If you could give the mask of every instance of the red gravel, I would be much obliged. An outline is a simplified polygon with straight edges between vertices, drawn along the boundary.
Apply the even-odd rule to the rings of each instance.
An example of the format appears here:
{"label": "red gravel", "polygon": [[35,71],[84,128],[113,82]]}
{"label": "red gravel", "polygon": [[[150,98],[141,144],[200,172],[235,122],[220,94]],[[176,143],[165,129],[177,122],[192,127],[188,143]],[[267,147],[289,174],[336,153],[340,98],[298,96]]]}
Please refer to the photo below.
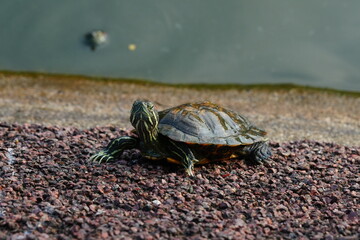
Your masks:
{"label": "red gravel", "polygon": [[186,178],[183,170],[173,165],[151,162],[141,158],[140,154],[137,150],[128,151],[117,162],[105,164],[92,164],[87,162],[88,157],[105,145],[111,138],[128,133],[112,127],[81,130],[74,128],[47,127],[39,125],[21,125],[1,123],[0,128],[0,239],[99,239],[104,238],[131,239],[258,239],[266,238],[310,239],[358,239],[359,234],[360,147],[347,147],[334,144],[305,141],[285,143],[271,143],[273,154],[269,166],[250,166],[241,161],[228,161],[196,167],[196,178]]}

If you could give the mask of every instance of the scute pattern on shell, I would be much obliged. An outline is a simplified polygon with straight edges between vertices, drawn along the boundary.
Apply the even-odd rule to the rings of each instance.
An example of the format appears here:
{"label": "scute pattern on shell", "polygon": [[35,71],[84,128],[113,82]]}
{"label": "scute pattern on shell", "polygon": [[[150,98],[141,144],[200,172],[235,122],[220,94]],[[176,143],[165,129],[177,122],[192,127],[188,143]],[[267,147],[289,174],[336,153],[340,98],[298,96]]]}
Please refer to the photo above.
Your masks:
{"label": "scute pattern on shell", "polygon": [[228,145],[232,146],[252,144],[265,139],[266,132],[254,126],[244,117],[232,111],[219,106],[210,102],[202,102],[200,103],[191,103],[185,104],[159,112],[160,118],[161,119],[159,125],[160,133],[176,141],[191,143],[205,144]]}

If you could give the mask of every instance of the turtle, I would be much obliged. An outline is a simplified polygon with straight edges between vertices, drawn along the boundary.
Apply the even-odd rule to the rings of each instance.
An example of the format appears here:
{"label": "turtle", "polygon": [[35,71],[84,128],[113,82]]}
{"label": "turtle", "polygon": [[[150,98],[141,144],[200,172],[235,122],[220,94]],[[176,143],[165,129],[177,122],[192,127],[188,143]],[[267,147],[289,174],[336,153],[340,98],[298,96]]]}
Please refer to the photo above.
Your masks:
{"label": "turtle", "polygon": [[134,128],[133,132],[138,136],[122,136],[114,139],[102,150],[90,157],[91,161],[100,162],[98,163],[114,160],[122,154],[124,150],[139,148],[143,157],[153,160],[165,159],[169,162],[179,164],[183,166],[188,176],[194,176],[194,164],[204,164],[209,162],[242,157],[254,163],[259,164],[267,160],[272,155],[266,136],[266,132],[250,123],[245,117],[235,112],[208,101],[184,104],[161,111],[156,110],[153,103],[147,100],[136,100],[133,104],[130,116],[130,122]]}
{"label": "turtle", "polygon": [[92,51],[94,51],[99,47],[103,45],[108,42],[108,33],[102,30],[95,30],[85,34],[85,44],[89,46],[90,47]]}

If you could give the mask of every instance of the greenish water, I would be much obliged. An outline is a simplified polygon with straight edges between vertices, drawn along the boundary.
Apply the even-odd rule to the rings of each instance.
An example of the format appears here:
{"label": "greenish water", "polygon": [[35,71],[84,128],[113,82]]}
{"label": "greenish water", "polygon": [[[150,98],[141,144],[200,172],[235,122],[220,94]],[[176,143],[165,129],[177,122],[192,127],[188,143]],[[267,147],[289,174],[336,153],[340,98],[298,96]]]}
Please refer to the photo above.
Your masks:
{"label": "greenish water", "polygon": [[[233,87],[237,84],[281,84],[286,83],[360,92],[360,47],[359,43],[360,1],[354,0],[341,1],[335,0],[309,0],[295,1],[283,0],[261,1],[229,0],[225,1],[211,0],[153,0],[110,0],[106,1],[92,0],[64,0],[60,1],[42,0],[25,1],[21,0],[0,0],[0,70],[28,71],[96,76],[102,77],[148,79],[156,82],[178,84],[228,84]],[[110,40],[105,46],[93,52],[84,43],[84,35],[90,31],[99,29],[106,31]]]}

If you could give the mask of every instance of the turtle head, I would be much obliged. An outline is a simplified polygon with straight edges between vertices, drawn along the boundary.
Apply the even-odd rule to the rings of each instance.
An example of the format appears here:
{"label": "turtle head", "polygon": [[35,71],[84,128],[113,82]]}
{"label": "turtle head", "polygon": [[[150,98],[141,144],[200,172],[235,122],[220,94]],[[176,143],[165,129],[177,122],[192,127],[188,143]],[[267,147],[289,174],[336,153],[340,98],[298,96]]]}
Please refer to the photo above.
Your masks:
{"label": "turtle head", "polygon": [[131,111],[130,118],[131,123],[135,129],[140,138],[145,142],[151,142],[156,140],[158,132],[159,115],[154,106],[150,101],[144,100],[136,100],[133,104]]}

